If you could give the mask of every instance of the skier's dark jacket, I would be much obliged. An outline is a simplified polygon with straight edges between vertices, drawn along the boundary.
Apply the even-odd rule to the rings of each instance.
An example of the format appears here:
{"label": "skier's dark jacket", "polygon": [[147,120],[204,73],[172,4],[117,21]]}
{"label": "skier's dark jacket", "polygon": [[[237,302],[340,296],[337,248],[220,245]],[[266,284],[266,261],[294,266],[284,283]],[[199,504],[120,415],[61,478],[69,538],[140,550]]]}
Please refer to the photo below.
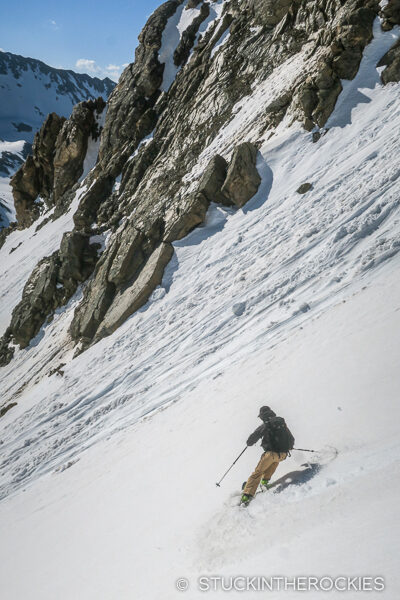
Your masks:
{"label": "skier's dark jacket", "polygon": [[254,445],[258,440],[262,438],[262,443],[261,441],[262,448],[266,451],[273,451],[270,438],[269,419],[266,419],[264,423],[257,428],[249,437],[247,441],[247,445],[250,446]]}

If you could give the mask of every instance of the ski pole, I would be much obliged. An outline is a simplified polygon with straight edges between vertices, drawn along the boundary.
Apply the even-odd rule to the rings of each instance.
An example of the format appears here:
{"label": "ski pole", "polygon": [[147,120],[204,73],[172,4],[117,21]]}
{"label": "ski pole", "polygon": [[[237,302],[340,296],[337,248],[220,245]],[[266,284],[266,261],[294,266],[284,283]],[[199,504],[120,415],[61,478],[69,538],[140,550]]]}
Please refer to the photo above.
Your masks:
{"label": "ski pole", "polygon": [[293,448],[293,450],[300,451],[312,452],[313,453],[318,451],[315,450],[305,449]]}
{"label": "ski pole", "polygon": [[246,450],[248,446],[246,446],[242,452],[239,455],[222,477],[219,482],[216,483],[217,486],[220,487],[220,484],[227,474],[232,468],[242,455]]}

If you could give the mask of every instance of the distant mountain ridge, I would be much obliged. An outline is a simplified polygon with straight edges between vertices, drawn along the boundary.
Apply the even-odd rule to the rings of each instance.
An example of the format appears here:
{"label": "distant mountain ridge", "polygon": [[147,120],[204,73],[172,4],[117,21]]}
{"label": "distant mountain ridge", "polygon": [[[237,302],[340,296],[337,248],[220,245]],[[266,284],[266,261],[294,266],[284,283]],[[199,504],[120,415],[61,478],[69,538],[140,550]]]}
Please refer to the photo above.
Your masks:
{"label": "distant mountain ridge", "polygon": [[84,74],[75,73],[71,70],[57,69],[49,66],[39,60],[24,57],[7,52],[0,52],[0,139],[12,142],[23,139],[31,143],[36,132],[40,127],[48,113],[55,112],[61,116],[69,117],[75,104],[84,100],[94,99],[101,96],[106,100],[116,84],[108,78],[102,79]]}
{"label": "distant mountain ridge", "polygon": [[116,84],[108,78],[101,79],[69,70],[52,68],[39,60],[1,51],[0,56],[0,230],[15,218],[11,191],[8,185],[8,179],[24,161],[30,152],[35,133],[39,130],[48,114],[55,112],[61,117],[69,118],[75,105],[80,102],[97,99],[100,95],[106,101]]}

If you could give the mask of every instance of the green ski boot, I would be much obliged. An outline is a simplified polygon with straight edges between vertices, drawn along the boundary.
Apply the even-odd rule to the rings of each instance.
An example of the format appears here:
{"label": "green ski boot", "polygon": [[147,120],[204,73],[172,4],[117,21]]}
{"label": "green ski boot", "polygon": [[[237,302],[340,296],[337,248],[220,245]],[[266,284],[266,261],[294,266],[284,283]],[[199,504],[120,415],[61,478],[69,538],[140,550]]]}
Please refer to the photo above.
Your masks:
{"label": "green ski boot", "polygon": [[269,483],[270,480],[269,479],[265,479],[263,478],[260,483],[261,489],[262,492],[267,491],[271,486]]}
{"label": "green ski boot", "polygon": [[248,506],[251,501],[253,498],[253,496],[249,494],[242,494],[240,502],[240,506]]}

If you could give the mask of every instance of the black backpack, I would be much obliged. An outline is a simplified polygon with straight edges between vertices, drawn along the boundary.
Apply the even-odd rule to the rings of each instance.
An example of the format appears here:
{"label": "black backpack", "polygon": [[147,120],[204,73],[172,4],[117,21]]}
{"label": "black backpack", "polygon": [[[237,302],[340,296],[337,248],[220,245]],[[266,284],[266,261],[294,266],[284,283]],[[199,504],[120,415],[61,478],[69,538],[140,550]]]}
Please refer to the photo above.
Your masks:
{"label": "black backpack", "polygon": [[293,436],[286,424],[285,420],[281,417],[274,417],[268,420],[268,424],[269,434],[271,446],[272,451],[278,453],[290,453],[294,446],[295,441]]}

